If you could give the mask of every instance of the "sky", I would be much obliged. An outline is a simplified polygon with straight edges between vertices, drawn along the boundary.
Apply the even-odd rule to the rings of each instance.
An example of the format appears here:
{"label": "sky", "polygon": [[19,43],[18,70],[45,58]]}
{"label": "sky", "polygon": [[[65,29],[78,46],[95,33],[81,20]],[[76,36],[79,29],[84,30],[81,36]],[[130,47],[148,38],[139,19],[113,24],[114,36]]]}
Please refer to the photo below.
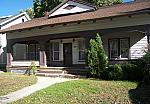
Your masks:
{"label": "sky", "polygon": [[[15,15],[15,14],[19,13],[20,10],[25,10],[30,7],[32,7],[33,3],[33,0],[1,0],[0,3],[0,8],[1,6],[0,12],[0,16],[2,16]],[[132,0],[124,0],[124,2],[128,2]]]}

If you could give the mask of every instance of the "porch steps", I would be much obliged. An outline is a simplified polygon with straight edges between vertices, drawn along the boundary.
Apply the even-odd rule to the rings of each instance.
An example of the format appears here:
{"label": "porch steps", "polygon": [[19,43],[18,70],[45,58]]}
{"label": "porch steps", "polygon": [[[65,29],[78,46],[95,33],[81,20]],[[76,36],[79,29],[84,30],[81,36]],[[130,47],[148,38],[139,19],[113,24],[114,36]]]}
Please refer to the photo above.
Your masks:
{"label": "porch steps", "polygon": [[37,73],[35,74],[38,76],[53,77],[69,78],[85,78],[86,76],[86,69],[82,69],[70,68],[41,68],[43,69],[38,69]]}

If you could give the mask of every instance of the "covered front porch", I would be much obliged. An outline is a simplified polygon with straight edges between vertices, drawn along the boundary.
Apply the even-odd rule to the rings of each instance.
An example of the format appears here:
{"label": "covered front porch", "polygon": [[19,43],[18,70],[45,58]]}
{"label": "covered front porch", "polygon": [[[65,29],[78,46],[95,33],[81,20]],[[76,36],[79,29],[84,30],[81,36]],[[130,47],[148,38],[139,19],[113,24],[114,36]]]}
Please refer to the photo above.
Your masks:
{"label": "covered front porch", "polygon": [[87,37],[82,36],[59,38],[61,37],[55,38],[51,38],[51,36],[45,36],[47,37],[42,38],[44,37],[33,38],[35,37],[23,39],[15,39],[7,41],[9,42],[7,57],[7,68],[22,66],[20,67],[26,67],[30,66],[33,61],[41,68],[63,67],[65,68],[68,67],[77,67],[84,68],[85,66],[85,52],[88,46],[89,40],[89,38]]}
{"label": "covered front porch", "polygon": [[8,42],[7,65],[8,68],[12,67],[23,66],[27,67],[30,66],[32,61],[34,61],[40,68],[61,67],[65,68],[68,67],[77,67],[81,69],[86,67],[85,66],[86,52],[88,48],[90,39],[95,38],[97,32],[98,33],[100,34],[103,42],[103,46],[106,54],[109,60],[110,64],[117,63],[127,62],[130,61],[135,60],[142,57],[148,49],[147,44],[148,46],[149,40],[149,31],[145,31],[147,28],[147,26],[138,26],[136,27],[130,27],[130,29],[127,27],[125,28],[101,30],[90,31],[78,32],[61,34],[49,35],[35,37],[25,38],[14,39],[8,40]]}

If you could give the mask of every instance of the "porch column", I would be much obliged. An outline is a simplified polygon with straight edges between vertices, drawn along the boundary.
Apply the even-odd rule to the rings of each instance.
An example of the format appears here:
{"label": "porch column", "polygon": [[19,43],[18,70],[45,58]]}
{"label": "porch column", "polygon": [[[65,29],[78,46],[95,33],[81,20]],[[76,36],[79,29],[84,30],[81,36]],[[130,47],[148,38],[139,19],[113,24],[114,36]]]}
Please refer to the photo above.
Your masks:
{"label": "porch column", "polygon": [[12,66],[12,59],[13,61],[12,53],[12,49],[13,43],[10,41],[8,41],[7,44],[7,66],[6,67],[8,68]]}
{"label": "porch column", "polygon": [[47,62],[45,50],[45,42],[41,41],[39,41],[40,47],[40,53],[39,51],[40,58],[39,62],[40,68],[44,68],[47,67]]}

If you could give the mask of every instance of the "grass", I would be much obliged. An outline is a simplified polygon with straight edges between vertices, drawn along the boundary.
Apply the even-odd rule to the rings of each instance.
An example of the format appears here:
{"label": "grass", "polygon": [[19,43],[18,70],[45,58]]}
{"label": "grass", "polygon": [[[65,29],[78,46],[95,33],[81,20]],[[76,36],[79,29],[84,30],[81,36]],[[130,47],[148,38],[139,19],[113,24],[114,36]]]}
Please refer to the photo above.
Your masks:
{"label": "grass", "polygon": [[[142,97],[144,100],[145,95],[144,93],[141,98],[140,94],[142,93],[136,93],[136,91],[134,91],[138,86],[139,85],[135,82],[121,81],[104,81],[96,80],[84,79],[80,79],[82,80],[71,81],[58,84],[56,84],[47,88],[37,92],[25,98],[13,103],[14,104],[116,104],[137,104],[136,100],[137,101],[139,102],[141,99]],[[150,87],[148,87],[149,90],[147,90],[149,94],[148,93],[148,97],[145,97],[148,99],[150,98]],[[144,102],[140,104],[149,104],[149,102],[150,100],[148,100]],[[140,97],[138,98],[136,98],[135,95],[138,96]],[[143,92],[145,91],[143,90],[142,90]]]}
{"label": "grass", "polygon": [[35,83],[36,83],[36,78],[35,76],[31,76],[19,75],[8,73],[2,73],[4,74],[0,74],[0,96],[8,94],[8,93],[16,91],[24,87],[29,86]]}

